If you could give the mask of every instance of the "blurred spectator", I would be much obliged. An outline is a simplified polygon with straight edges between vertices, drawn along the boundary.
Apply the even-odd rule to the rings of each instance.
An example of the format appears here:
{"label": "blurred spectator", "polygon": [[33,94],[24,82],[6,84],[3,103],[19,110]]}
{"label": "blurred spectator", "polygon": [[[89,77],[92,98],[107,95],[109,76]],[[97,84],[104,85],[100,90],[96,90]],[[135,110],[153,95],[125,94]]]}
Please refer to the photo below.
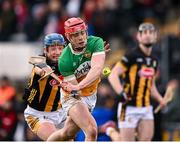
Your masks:
{"label": "blurred spectator", "polygon": [[96,1],[94,0],[87,0],[86,2],[85,0],[84,6],[82,12],[83,16],[82,14],[83,18],[88,26],[88,34],[90,35],[94,35],[94,27],[92,23],[93,12],[95,11],[96,5]]}
{"label": "blurred spectator", "polygon": [[34,5],[39,4],[46,3],[47,4],[49,0],[26,0],[26,2],[29,7],[30,10]]}
{"label": "blurred spectator", "polygon": [[15,96],[16,92],[14,87],[12,86],[11,86],[9,78],[7,76],[3,76],[0,80],[0,105],[2,106],[6,101],[7,100],[8,100]]}
{"label": "blurred spectator", "polygon": [[[131,34],[134,28],[140,23],[144,21],[151,20],[150,22],[154,21],[162,26],[170,20],[176,19],[179,14],[178,10],[179,6],[179,0],[171,0],[134,0],[136,1],[128,0],[110,0],[62,0],[23,0],[2,0],[0,3],[1,8],[0,11],[0,40],[5,41],[14,40],[14,36],[11,35],[20,31],[19,36],[23,36],[22,38],[20,37],[19,41],[25,41],[24,33],[28,41],[37,41],[44,33],[57,32],[64,34],[63,26],[64,22],[68,17],[77,16],[81,16],[85,20],[88,25],[88,32],[91,36],[95,34],[103,37],[106,41],[113,37],[120,38],[128,44],[131,42]],[[15,34],[15,36],[19,34]]]}
{"label": "blurred spectator", "polygon": [[166,16],[169,10],[170,2],[171,1],[163,0],[158,0],[160,1],[156,2],[155,9],[154,7],[156,17],[158,17],[160,23],[164,23],[166,19]]}
{"label": "blurred spectator", "polygon": [[45,35],[51,33],[62,33],[60,34],[64,33],[64,22],[65,20],[63,19],[65,14],[63,6],[61,2],[62,1],[56,0],[50,0],[48,4],[48,10],[49,8],[47,19],[47,23],[45,27],[44,32]]}
{"label": "blurred spectator", "polygon": [[155,5],[155,0],[135,0],[134,3],[134,15],[135,13],[134,17],[136,17],[136,19],[140,24],[143,20],[144,19],[148,17],[152,17],[154,16],[154,12],[153,9]]}
{"label": "blurred spectator", "polygon": [[83,11],[84,17],[86,18],[86,22],[88,23],[91,22],[92,18],[93,11],[95,10],[96,6],[95,0],[86,0]]}
{"label": "blurred spectator", "polygon": [[103,37],[105,40],[107,36],[107,31],[108,27],[107,27],[109,19],[107,21],[107,6],[105,2],[105,0],[97,0],[96,3],[96,8],[94,12],[93,13],[92,23],[94,27],[94,32],[95,32],[97,36]]}
{"label": "blurred spectator", "polygon": [[44,32],[44,28],[47,22],[46,15],[47,17],[47,5],[45,4],[36,4],[38,5],[34,5],[31,12],[31,15],[27,20],[24,27],[24,32],[25,32],[27,36],[27,40],[30,41],[38,41],[43,33]]}
{"label": "blurred spectator", "polygon": [[13,140],[14,133],[16,128],[17,120],[17,116],[15,110],[13,109],[14,97],[16,92],[13,86],[11,86],[8,77],[4,76],[3,76],[0,81],[0,140]]}
{"label": "blurred spectator", "polygon": [[12,6],[11,0],[4,0],[2,3],[1,8],[0,6],[1,11],[0,16],[0,41],[7,41],[9,40],[11,35],[16,31],[16,16]]}
{"label": "blurred spectator", "polygon": [[75,17],[79,16],[80,7],[81,3],[81,0],[69,0],[66,6],[66,10],[67,12],[70,17]]}
{"label": "blurred spectator", "polygon": [[24,24],[25,24],[26,19],[28,15],[28,8],[26,4],[25,0],[15,0],[14,3],[14,9],[17,19],[17,28],[19,32],[22,32]]}

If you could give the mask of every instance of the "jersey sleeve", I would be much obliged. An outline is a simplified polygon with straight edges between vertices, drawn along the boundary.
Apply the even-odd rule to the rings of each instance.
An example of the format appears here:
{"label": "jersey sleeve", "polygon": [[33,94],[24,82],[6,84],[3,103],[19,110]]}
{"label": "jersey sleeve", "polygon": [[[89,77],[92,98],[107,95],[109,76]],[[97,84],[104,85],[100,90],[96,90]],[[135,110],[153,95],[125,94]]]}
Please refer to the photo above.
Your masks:
{"label": "jersey sleeve", "polygon": [[58,67],[59,71],[66,81],[69,81],[75,79],[75,77],[74,72],[71,66],[71,64],[70,64],[65,60],[64,60],[62,56],[62,58],[60,57],[58,61]]}
{"label": "jersey sleeve", "polygon": [[122,68],[124,69],[122,70],[128,71],[126,70],[130,67],[131,63],[131,58],[130,54],[125,54],[124,57],[123,55],[121,59],[118,63],[118,65]]}
{"label": "jersey sleeve", "polygon": [[95,41],[94,46],[94,50],[93,55],[100,54],[100,53],[104,54],[105,53],[104,48],[104,43],[102,38],[99,38]]}

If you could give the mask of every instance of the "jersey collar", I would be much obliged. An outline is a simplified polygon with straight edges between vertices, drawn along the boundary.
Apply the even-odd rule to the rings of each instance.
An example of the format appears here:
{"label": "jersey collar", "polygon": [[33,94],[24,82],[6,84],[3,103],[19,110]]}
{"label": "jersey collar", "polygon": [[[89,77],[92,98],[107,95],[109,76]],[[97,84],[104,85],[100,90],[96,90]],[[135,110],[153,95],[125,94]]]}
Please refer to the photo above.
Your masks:
{"label": "jersey collar", "polygon": [[77,52],[73,50],[72,45],[70,42],[68,45],[72,53],[76,55],[80,55],[84,53],[86,49],[86,46],[81,52]]}

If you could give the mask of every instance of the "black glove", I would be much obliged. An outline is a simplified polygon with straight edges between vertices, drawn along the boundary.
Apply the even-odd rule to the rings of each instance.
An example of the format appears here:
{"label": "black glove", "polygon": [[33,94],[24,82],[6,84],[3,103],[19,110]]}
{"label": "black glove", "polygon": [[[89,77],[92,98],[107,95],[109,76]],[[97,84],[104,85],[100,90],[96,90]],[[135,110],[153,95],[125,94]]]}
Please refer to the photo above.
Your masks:
{"label": "black glove", "polygon": [[119,101],[123,103],[125,103],[129,101],[130,100],[131,100],[130,96],[128,96],[123,90],[120,94],[119,93],[117,98],[118,100]]}

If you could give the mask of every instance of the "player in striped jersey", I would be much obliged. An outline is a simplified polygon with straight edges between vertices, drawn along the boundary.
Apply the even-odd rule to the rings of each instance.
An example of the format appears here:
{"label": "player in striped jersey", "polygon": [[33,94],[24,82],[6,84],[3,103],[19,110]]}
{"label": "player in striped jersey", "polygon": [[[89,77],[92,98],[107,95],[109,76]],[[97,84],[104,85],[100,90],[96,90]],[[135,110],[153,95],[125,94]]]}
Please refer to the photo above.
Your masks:
{"label": "player in striped jersey", "polygon": [[[33,67],[30,80],[29,79],[28,87],[24,90],[26,90],[25,93],[24,98],[27,103],[27,107],[24,112],[25,119],[29,127],[39,138],[46,141],[50,134],[51,134],[58,129],[56,128],[61,128],[66,118],[66,114],[62,109],[60,99],[60,87],[59,87],[57,82],[50,76],[48,76],[43,79],[39,81],[38,81],[45,73],[43,70],[37,67]],[[56,72],[54,73],[60,76],[60,74],[58,70],[58,59],[65,45],[65,41],[62,35],[56,33],[52,33],[45,36],[44,41],[44,54],[46,58],[46,63]]]}
{"label": "player in striped jersey", "polygon": [[[142,23],[139,27],[137,35],[138,47],[133,49],[123,56],[121,60],[116,64],[108,78],[112,86],[120,98],[123,103],[120,103],[118,109],[118,123],[120,130],[121,135],[121,140],[126,141],[135,141],[135,133],[137,129],[137,136],[138,140],[143,141],[149,141],[152,139],[154,131],[153,110],[150,100],[150,95],[154,96],[155,99],[159,102],[161,106],[165,106],[166,104],[162,97],[158,91],[155,84],[155,75],[157,71],[158,63],[157,59],[152,55],[152,48],[154,43],[156,43],[157,37],[157,31],[152,23]],[[119,76],[121,77],[121,81],[119,80]]]}

